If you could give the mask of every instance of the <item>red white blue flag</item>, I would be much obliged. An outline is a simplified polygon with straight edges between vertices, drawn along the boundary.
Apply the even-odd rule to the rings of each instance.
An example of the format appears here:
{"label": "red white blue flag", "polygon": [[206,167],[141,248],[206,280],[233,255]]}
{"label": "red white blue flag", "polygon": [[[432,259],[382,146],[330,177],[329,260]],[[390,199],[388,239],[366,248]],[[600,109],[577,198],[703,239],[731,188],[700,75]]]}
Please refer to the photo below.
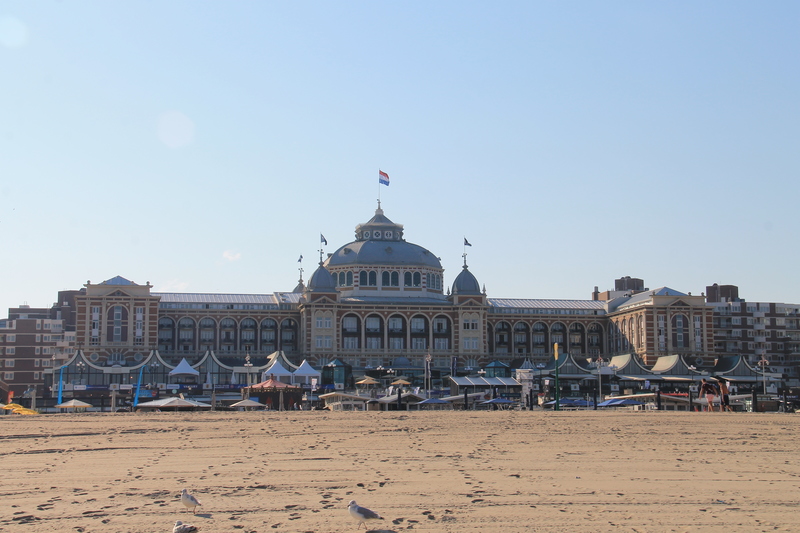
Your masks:
{"label": "red white blue flag", "polygon": [[384,171],[379,170],[379,183],[384,185],[389,186],[390,179],[387,173],[383,172]]}

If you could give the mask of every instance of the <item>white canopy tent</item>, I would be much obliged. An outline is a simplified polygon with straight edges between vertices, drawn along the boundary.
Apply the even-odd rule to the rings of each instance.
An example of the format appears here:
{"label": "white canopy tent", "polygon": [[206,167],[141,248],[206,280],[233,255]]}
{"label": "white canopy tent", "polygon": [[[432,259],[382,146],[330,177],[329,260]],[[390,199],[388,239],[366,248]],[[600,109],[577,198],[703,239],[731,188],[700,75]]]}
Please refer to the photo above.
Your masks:
{"label": "white canopy tent", "polygon": [[276,359],[273,364],[262,373],[262,381],[266,381],[274,376],[274,379],[287,383],[291,383],[293,374],[288,370]]}
{"label": "white canopy tent", "polygon": [[169,372],[169,377],[178,376],[190,376],[199,377],[199,371],[191,367],[184,357],[180,362],[174,369]]}
{"label": "white canopy tent", "polygon": [[319,383],[321,377],[321,373],[313,368],[308,362],[307,360],[303,360],[300,366],[293,372],[293,383],[301,383],[310,384],[312,379],[316,377]]}

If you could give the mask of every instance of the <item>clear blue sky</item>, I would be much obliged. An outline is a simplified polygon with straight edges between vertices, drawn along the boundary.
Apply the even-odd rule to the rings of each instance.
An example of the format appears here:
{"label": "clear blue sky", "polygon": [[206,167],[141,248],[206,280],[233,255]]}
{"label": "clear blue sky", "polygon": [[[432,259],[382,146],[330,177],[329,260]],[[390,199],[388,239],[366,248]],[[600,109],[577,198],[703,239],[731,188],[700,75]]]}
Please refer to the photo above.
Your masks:
{"label": "clear blue sky", "polygon": [[355,225],[369,220],[377,204],[379,167],[390,174],[392,184],[379,190],[386,216],[405,227],[405,238],[441,256],[448,286],[460,270],[464,236],[470,240],[468,265],[491,297],[588,299],[595,284],[603,291],[624,275],[643,278],[649,288],[665,286],[698,295],[711,283],[737,284],[746,300],[800,303],[797,206],[800,175],[800,12],[799,2],[518,2],[422,1],[400,2],[8,1],[0,4],[0,316],[18,304],[50,306],[59,291],[119,275],[162,291],[261,293],[293,289],[301,253],[307,279],[317,264],[320,232],[329,240],[328,253],[353,239]]}

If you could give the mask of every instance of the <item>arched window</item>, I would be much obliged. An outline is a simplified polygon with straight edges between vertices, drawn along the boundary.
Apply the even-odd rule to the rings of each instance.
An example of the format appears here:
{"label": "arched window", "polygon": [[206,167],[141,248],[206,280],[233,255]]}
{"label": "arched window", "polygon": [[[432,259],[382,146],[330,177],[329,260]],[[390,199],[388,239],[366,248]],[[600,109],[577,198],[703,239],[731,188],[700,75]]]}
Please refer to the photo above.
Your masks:
{"label": "arched window", "polygon": [[391,286],[395,287],[399,287],[399,273],[397,272],[391,272]]}
{"label": "arched window", "polygon": [[359,282],[360,286],[367,286],[368,284],[368,273],[365,271],[361,271],[359,274]]}
{"label": "arched window", "polygon": [[260,335],[261,341],[261,350],[270,352],[275,351],[276,347],[277,324],[275,320],[267,318],[261,321],[261,331]]}
{"label": "arched window", "polygon": [[342,348],[345,350],[355,350],[359,349],[360,325],[360,319],[355,315],[347,315],[342,318],[341,326],[342,328]]}
{"label": "arched window", "polygon": [[413,286],[416,287],[420,287],[421,285],[421,275],[418,271],[413,274]]}
{"label": "arched window", "polygon": [[405,272],[404,275],[404,286],[407,287],[411,287],[412,285],[412,274],[409,272]]}
{"label": "arched window", "polygon": [[387,271],[383,271],[382,274],[381,279],[382,277],[381,285],[384,287],[390,286],[390,273]]}
{"label": "arched window", "polygon": [[368,275],[368,285],[371,286],[377,286],[377,273],[374,271],[370,271]]}
{"label": "arched window", "polygon": [[280,336],[281,349],[290,352],[297,350],[297,332],[298,326],[295,320],[288,318],[282,321],[281,326],[281,338]]}

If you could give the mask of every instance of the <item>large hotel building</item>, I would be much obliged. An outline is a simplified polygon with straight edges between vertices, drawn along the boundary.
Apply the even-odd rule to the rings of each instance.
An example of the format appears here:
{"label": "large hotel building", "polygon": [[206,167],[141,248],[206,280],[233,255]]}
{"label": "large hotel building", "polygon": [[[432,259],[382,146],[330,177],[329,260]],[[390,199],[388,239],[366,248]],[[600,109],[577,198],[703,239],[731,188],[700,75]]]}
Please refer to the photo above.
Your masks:
{"label": "large hotel building", "polygon": [[0,325],[0,379],[18,395],[36,386],[42,394],[43,370],[70,363],[70,375],[86,372],[92,378],[74,380],[95,387],[130,383],[143,368],[163,374],[154,381],[168,380],[163,373],[184,359],[212,383],[234,385],[244,372],[257,372],[271,363],[277,351],[286,364],[298,366],[304,359],[317,369],[332,363],[348,365],[357,372],[378,368],[393,368],[412,374],[429,360],[435,374],[468,373],[494,364],[513,369],[547,364],[552,358],[554,344],[575,359],[594,360],[629,354],[646,367],[652,367],[663,357],[677,355],[696,367],[712,367],[721,356],[736,355],[755,368],[759,361],[769,361],[770,371],[796,381],[800,350],[799,305],[742,302],[736,287],[711,285],[706,294],[691,295],[666,287],[647,289],[639,278],[619,278],[613,291],[594,291],[588,300],[556,300],[489,297],[465,261],[452,283],[447,285],[438,255],[405,239],[403,226],[388,219],[379,205],[372,219],[355,227],[355,239],[328,255],[305,282],[302,278],[292,291],[257,294],[153,293],[150,283],[139,284],[119,276],[62,293],[53,309],[12,309]]}

